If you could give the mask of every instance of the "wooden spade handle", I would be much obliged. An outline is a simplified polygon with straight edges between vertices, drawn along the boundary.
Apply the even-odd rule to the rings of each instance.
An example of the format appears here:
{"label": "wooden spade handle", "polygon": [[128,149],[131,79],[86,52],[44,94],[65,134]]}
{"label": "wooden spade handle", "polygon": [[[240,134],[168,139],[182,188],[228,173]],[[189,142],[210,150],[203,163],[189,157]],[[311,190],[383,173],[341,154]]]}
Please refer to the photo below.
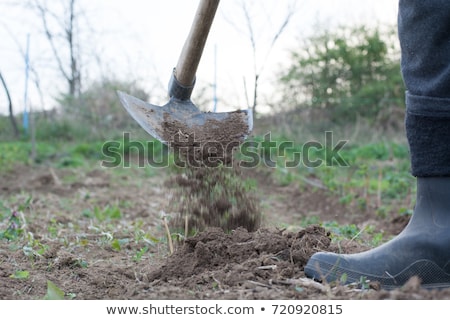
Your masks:
{"label": "wooden spade handle", "polygon": [[219,0],[200,0],[200,2],[189,34],[186,40],[179,58],[174,74],[179,83],[185,86],[192,86],[195,80],[195,76],[211,25],[216,11],[219,4]]}

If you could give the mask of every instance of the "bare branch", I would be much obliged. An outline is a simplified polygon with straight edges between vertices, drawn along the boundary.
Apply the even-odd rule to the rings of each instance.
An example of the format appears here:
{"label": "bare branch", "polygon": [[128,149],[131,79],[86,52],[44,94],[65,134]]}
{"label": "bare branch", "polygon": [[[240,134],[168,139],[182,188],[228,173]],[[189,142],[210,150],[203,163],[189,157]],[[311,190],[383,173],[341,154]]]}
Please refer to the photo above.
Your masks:
{"label": "bare branch", "polygon": [[[249,0],[240,0],[240,8],[245,21],[246,32],[243,32],[238,23],[231,20],[225,16],[225,20],[229,23],[241,34],[247,34],[252,49],[253,59],[254,84],[253,91],[253,101],[252,105],[255,109],[258,104],[257,100],[258,96],[258,83],[261,75],[267,63],[267,61],[271,53],[277,42],[291,21],[297,10],[296,11],[297,0],[293,0],[288,4],[287,11],[278,28],[274,28],[275,32],[270,39],[269,45],[267,50],[263,55],[263,59],[258,64],[258,56],[257,29],[253,18],[250,12],[255,9],[252,4],[257,3],[264,8],[264,2],[251,2],[249,7]],[[272,25],[270,13],[266,11],[267,18],[266,21]]]}
{"label": "bare branch", "polygon": [[56,60],[58,67],[64,78],[65,78],[68,82],[70,78],[63,65],[62,60],[56,48],[56,43],[55,45],[54,37],[48,25],[47,15],[49,11],[41,5],[41,3],[37,0],[35,0],[34,3],[42,22],[45,34],[48,40],[52,50],[53,55]]}
{"label": "bare branch", "polygon": [[[81,74],[80,70],[78,52],[76,45],[77,30],[76,25],[77,16],[76,7],[76,0],[61,0],[68,3],[64,8],[64,16],[62,17],[48,8],[45,1],[35,0],[29,3],[31,8],[37,13],[41,21],[44,33],[50,46],[54,59],[61,74],[68,84],[69,88],[69,94],[73,96],[79,94],[81,86]],[[63,55],[63,51],[60,50],[60,41],[64,42],[69,55],[68,60]],[[56,23],[56,32],[49,22]],[[57,33],[59,27],[59,34]]]}
{"label": "bare branch", "polygon": [[280,26],[277,30],[272,39],[271,43],[263,61],[260,72],[261,73],[268,59],[273,48],[274,48],[277,41],[285,30],[286,28],[290,22],[292,17],[295,15],[296,11],[295,6],[296,8],[296,3],[294,0],[289,6],[287,10],[286,15]]}
{"label": "bare branch", "polygon": [[243,6],[241,6],[245,17],[250,41],[254,52],[256,52],[256,46],[255,35],[253,29],[252,20],[249,13],[247,6],[245,1],[242,1],[241,4]]}

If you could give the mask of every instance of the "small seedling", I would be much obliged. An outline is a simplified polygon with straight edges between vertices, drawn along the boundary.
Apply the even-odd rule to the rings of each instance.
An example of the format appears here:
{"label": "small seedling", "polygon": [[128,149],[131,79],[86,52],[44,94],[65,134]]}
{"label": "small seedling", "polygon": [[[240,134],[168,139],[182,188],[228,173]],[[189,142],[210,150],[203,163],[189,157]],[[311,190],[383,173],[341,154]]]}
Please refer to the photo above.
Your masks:
{"label": "small seedling", "polygon": [[119,241],[118,239],[114,239],[111,243],[111,246],[114,250],[119,251],[121,250],[121,246]]}
{"label": "small seedling", "polygon": [[347,274],[345,273],[343,273],[340,278],[340,281],[338,282],[342,283],[346,283],[346,282],[348,278]]}
{"label": "small seedling", "polygon": [[29,271],[18,270],[8,277],[15,279],[28,279],[29,277]]}
{"label": "small seedling", "polygon": [[34,257],[39,257],[43,255],[48,249],[48,245],[42,244],[39,240],[35,239],[33,233],[29,232],[28,233],[27,235],[28,239],[28,243],[22,248],[25,255],[30,258],[34,260]]}
{"label": "small seedling", "polygon": [[100,221],[103,221],[109,219],[119,219],[123,216],[120,210],[117,206],[106,206],[106,207],[102,209],[97,206],[95,206],[93,210],[93,214],[95,218],[96,218]]}
{"label": "small seedling", "polygon": [[366,278],[365,276],[361,276],[360,279],[359,284],[361,285],[361,289],[366,290],[368,290],[370,287],[369,282]]}
{"label": "small seedling", "polygon": [[145,253],[148,252],[149,248],[150,247],[146,246],[142,248],[137,251],[133,258],[134,261],[137,262],[141,261],[142,258]]}
{"label": "small seedling", "polygon": [[128,238],[125,238],[121,239],[113,239],[111,243],[111,246],[114,250],[119,251],[121,250],[123,245],[125,245],[129,243],[129,239]]}

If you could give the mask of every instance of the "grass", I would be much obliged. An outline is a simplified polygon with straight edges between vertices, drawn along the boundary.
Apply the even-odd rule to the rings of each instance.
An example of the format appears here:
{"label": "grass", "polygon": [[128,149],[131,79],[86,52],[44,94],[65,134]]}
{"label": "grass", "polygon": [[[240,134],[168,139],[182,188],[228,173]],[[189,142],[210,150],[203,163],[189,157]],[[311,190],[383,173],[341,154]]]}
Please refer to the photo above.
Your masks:
{"label": "grass", "polygon": [[325,152],[315,154],[315,160],[321,160],[323,164],[317,167],[298,166],[294,168],[286,168],[283,164],[286,158],[294,158],[293,153],[301,149],[300,144],[287,151],[278,161],[279,165],[274,168],[274,173],[281,185],[288,185],[292,183],[301,184],[305,177],[314,177],[321,181],[324,188],[338,195],[345,204],[355,201],[363,201],[355,199],[367,198],[370,194],[376,196],[377,206],[386,205],[395,200],[404,198],[414,191],[413,186],[414,179],[409,172],[409,162],[407,146],[402,143],[391,142],[375,143],[359,145],[353,144],[341,150],[340,155],[349,166],[326,165]]}

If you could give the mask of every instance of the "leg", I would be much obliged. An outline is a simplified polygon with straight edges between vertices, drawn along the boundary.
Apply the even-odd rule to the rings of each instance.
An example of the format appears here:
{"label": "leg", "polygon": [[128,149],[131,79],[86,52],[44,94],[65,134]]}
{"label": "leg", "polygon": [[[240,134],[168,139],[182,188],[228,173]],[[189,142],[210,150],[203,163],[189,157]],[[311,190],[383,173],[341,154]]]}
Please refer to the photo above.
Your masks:
{"label": "leg", "polygon": [[446,0],[400,0],[399,9],[399,36],[402,52],[402,73],[407,88],[406,99],[407,110],[406,117],[406,129],[411,155],[412,174],[417,177],[417,200],[413,215],[407,227],[394,239],[377,248],[362,253],[352,254],[317,253],[312,256],[305,267],[305,273],[308,277],[329,282],[340,279],[343,274],[347,275],[346,283],[359,282],[362,276],[371,281],[378,281],[384,289],[390,289],[402,286],[411,276],[417,276],[421,279],[423,287],[432,288],[450,287],[450,123],[450,3]]}
{"label": "leg", "polygon": [[401,63],[403,77],[407,88],[406,99],[407,110],[406,121],[406,130],[411,152],[412,174],[417,177],[436,176],[450,176],[450,145],[448,141],[450,134],[450,3],[446,0],[416,1],[400,0],[398,25],[400,42],[402,51]]}

